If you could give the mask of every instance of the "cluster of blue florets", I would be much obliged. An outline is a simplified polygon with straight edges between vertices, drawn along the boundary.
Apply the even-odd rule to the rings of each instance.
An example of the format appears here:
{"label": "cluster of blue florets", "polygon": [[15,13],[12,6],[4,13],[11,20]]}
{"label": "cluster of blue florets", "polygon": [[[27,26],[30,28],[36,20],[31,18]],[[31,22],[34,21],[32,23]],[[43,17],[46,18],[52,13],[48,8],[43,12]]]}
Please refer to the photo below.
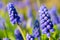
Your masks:
{"label": "cluster of blue florets", "polygon": [[18,25],[21,21],[20,22],[20,17],[19,17],[17,12],[13,4],[11,3],[10,2],[7,6],[8,11],[11,23],[14,24],[18,23]]}
{"label": "cluster of blue florets", "polygon": [[33,29],[33,33],[32,33],[34,37],[39,39],[40,35],[40,25],[38,20],[35,20]]}
{"label": "cluster of blue florets", "polygon": [[47,6],[42,5],[40,8],[39,13],[39,15],[40,19],[39,17],[40,21],[40,27],[42,31],[43,34],[47,34],[48,37],[50,37],[50,32],[54,32],[52,20],[51,22],[51,18],[47,8],[45,7]]}

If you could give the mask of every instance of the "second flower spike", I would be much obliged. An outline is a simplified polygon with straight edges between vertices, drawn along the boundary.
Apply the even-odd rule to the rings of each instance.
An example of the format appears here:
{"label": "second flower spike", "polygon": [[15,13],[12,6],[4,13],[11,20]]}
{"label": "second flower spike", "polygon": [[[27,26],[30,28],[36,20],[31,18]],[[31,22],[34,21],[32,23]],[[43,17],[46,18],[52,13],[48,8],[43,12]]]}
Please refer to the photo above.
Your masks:
{"label": "second flower spike", "polygon": [[43,5],[40,7],[39,14],[40,26],[41,29],[43,34],[47,34],[48,39],[50,36],[50,32],[54,32],[53,26],[50,15],[48,11],[48,10],[45,5]]}

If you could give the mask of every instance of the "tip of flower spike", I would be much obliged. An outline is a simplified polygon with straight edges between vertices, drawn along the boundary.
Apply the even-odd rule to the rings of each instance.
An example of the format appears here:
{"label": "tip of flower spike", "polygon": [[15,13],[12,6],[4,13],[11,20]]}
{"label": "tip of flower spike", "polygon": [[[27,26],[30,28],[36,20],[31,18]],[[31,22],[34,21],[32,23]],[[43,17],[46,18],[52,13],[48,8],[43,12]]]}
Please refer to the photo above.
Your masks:
{"label": "tip of flower spike", "polygon": [[42,4],[44,5],[41,5],[40,9],[42,9],[46,8],[46,5]]}
{"label": "tip of flower spike", "polygon": [[26,39],[29,35],[27,32]]}
{"label": "tip of flower spike", "polygon": [[34,24],[35,25],[33,26],[38,28],[39,26],[39,21],[37,20],[35,20]]}
{"label": "tip of flower spike", "polygon": [[8,7],[14,6],[13,3],[9,3],[8,2],[7,7],[10,6]]}
{"label": "tip of flower spike", "polygon": [[46,7],[46,5],[41,5],[40,10],[39,8],[38,12],[43,13],[45,13],[43,12],[48,10]]}
{"label": "tip of flower spike", "polygon": [[[11,14],[15,12],[13,11],[12,11],[11,11],[13,7],[13,10],[14,10],[14,6],[13,3],[8,3],[7,6],[8,13]],[[9,16],[10,16],[10,15],[9,14]]]}
{"label": "tip of flower spike", "polygon": [[15,29],[14,33],[16,34],[16,35],[20,33],[21,32],[17,29],[19,28]]}

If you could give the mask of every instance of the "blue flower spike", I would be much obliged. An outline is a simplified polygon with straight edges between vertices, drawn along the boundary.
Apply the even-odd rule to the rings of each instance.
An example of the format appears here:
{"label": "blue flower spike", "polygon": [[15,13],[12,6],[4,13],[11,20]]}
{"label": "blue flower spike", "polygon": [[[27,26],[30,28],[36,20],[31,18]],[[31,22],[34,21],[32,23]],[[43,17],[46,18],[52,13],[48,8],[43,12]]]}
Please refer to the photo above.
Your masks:
{"label": "blue flower spike", "polygon": [[37,39],[40,40],[40,25],[38,20],[35,20],[33,30],[33,35],[35,38],[39,38]]}
{"label": "blue flower spike", "polygon": [[52,23],[50,15],[46,6],[44,5],[43,5],[40,7],[39,14],[40,26],[41,29],[43,34],[46,34],[49,39],[50,37],[50,32],[54,32],[53,23]]}
{"label": "blue flower spike", "polygon": [[49,10],[49,14],[50,13],[53,24],[59,24],[60,23],[59,18],[57,12],[56,6],[54,6],[50,9],[52,10]]}
{"label": "blue flower spike", "polygon": [[20,17],[19,17],[17,12],[13,4],[14,3],[9,3],[7,6],[8,11],[11,23],[14,24],[18,23],[18,25],[21,21],[20,22]]}
{"label": "blue flower spike", "polygon": [[15,8],[13,4],[14,3],[9,3],[7,6],[8,11],[10,19],[10,22],[13,24],[17,24],[17,28],[18,28],[22,35],[24,40],[26,39],[24,34],[22,30],[23,30],[21,26],[22,23],[20,19],[21,19],[18,15],[18,13]]}

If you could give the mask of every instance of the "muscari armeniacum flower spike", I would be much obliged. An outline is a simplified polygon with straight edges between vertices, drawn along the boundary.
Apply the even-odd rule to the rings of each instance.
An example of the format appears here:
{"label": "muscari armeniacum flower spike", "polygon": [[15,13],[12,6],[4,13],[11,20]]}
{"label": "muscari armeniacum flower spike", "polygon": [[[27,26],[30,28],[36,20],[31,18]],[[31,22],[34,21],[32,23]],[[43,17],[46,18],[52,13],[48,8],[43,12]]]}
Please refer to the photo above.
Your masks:
{"label": "muscari armeniacum flower spike", "polygon": [[40,25],[38,20],[35,20],[33,29],[33,33],[32,33],[35,38],[39,38],[37,39],[40,40]]}
{"label": "muscari armeniacum flower spike", "polygon": [[23,38],[19,30],[17,29],[15,29],[14,34],[15,34],[16,40],[23,40]]}
{"label": "muscari armeniacum flower spike", "polygon": [[31,35],[27,33],[26,38],[26,40],[34,40],[34,36]]}
{"label": "muscari armeniacum flower spike", "polygon": [[20,18],[18,15],[18,14],[13,4],[14,3],[9,3],[7,6],[8,11],[11,23],[14,24],[19,23],[17,24],[21,23]]}
{"label": "muscari armeniacum flower spike", "polygon": [[24,40],[26,39],[24,34],[22,30],[23,30],[21,26],[21,22],[22,23],[19,16],[18,15],[18,14],[13,4],[14,3],[9,3],[7,6],[9,14],[10,20],[12,24],[16,24],[17,22],[17,26],[19,30],[22,35]]}
{"label": "muscari armeniacum flower spike", "polygon": [[49,10],[49,12],[51,16],[51,18],[53,22],[53,24],[59,24],[60,22],[58,17],[57,12],[56,6],[53,6],[51,10]]}
{"label": "muscari armeniacum flower spike", "polygon": [[48,11],[48,10],[45,5],[43,5],[40,7],[39,14],[40,26],[41,29],[43,34],[47,34],[48,39],[50,36],[50,32],[54,32],[53,25],[51,20],[50,15]]}

